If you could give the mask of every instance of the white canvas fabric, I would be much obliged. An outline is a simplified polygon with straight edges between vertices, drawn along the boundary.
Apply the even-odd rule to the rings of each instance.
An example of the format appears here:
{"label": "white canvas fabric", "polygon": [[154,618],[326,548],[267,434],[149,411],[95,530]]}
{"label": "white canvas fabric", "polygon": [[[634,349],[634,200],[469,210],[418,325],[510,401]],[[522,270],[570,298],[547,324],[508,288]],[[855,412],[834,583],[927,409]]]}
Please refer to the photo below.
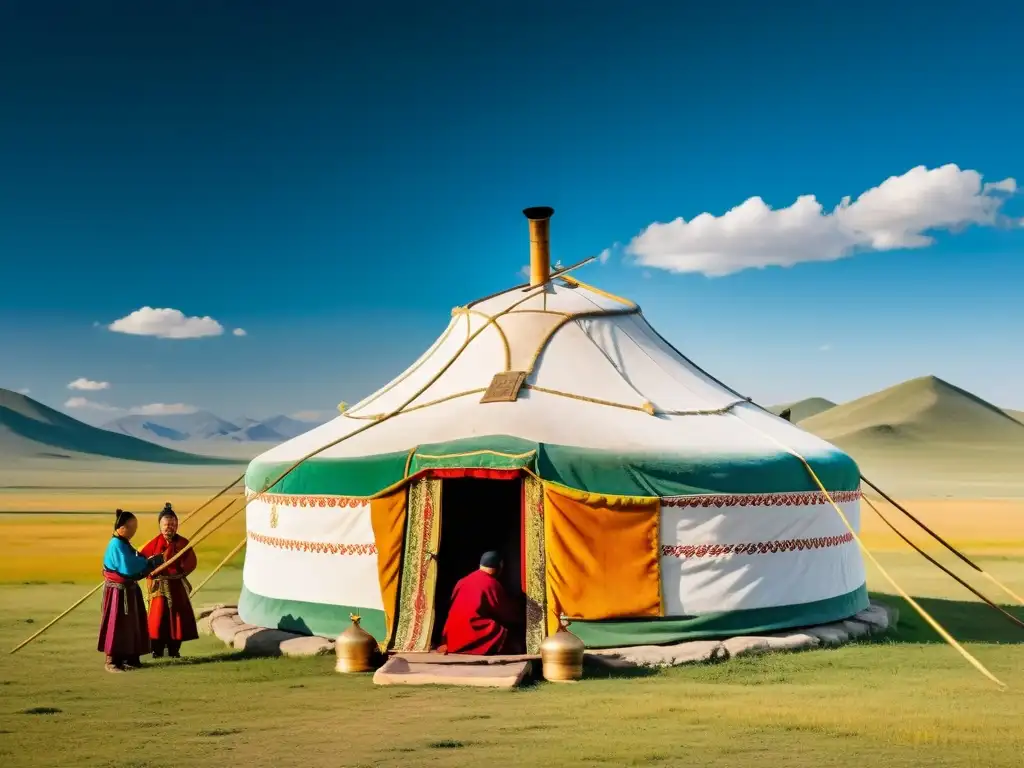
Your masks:
{"label": "white canvas fabric", "polygon": [[[276,525],[272,525],[272,510],[277,505],[260,499],[251,499],[247,505],[246,518],[248,539],[242,580],[249,591],[268,598],[383,610],[377,570],[377,556],[368,503],[357,506],[300,506],[296,503],[276,507]],[[325,502],[329,497],[300,497]]]}
{"label": "white canvas fabric", "polygon": [[[807,603],[847,594],[865,583],[865,570],[857,544],[833,508],[823,499],[813,504],[796,503],[765,506],[748,497],[742,505],[734,503],[719,507],[673,506],[673,500],[664,500],[661,508],[662,578],[664,606],[666,615],[685,616]],[[853,527],[859,530],[859,501],[855,499],[839,504]],[[809,494],[790,494],[796,498]]]}
{"label": "white canvas fabric", "polygon": [[[582,287],[550,286],[544,295],[514,290],[471,307],[472,313],[457,313],[436,344],[403,374],[332,421],[271,449],[256,459],[258,463],[294,460],[365,426],[374,416],[390,413],[411,399],[407,411],[318,454],[323,459],[374,455],[406,450],[413,444],[444,442],[468,437],[504,434],[539,442],[612,451],[664,450],[676,455],[716,455],[744,457],[779,453],[779,442],[810,458],[836,453],[834,448],[818,438],[751,405],[736,405],[725,415],[687,415],[729,407],[742,399],[698,370],[661,340],[640,314],[612,315],[568,321],[544,345],[545,335],[569,313],[596,310],[625,310],[629,307]],[[500,319],[514,364],[524,367],[540,352],[526,384],[575,396],[571,398],[524,388],[516,402],[480,404],[479,399],[495,374],[505,369],[505,346],[501,332],[486,318],[512,306],[524,298],[528,299]],[[649,402],[659,414],[655,417],[639,409]],[[480,333],[464,347],[468,337]]]}

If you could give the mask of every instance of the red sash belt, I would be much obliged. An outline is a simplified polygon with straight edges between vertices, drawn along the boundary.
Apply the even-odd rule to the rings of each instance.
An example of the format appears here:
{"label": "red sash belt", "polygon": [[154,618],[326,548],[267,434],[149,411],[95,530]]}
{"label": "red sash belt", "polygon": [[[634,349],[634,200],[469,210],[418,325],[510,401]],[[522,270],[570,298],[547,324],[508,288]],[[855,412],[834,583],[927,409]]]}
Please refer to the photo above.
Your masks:
{"label": "red sash belt", "polygon": [[132,579],[128,577],[124,576],[117,572],[103,569],[103,574],[105,581],[109,582],[112,586],[117,585],[124,585],[138,582],[137,579]]}
{"label": "red sash belt", "polygon": [[129,600],[128,591],[134,584],[137,588],[137,580],[126,577],[116,572],[103,569],[104,581],[104,586],[114,588],[120,591],[122,595],[123,610],[125,615],[129,615]]}

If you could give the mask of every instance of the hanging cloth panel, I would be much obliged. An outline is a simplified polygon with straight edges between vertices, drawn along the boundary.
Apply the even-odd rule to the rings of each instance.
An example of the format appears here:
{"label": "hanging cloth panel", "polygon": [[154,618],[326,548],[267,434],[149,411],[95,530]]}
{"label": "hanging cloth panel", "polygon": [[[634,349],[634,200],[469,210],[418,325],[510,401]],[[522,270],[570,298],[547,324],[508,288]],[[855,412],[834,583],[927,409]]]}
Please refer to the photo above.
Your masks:
{"label": "hanging cloth panel", "polygon": [[387,648],[393,635],[400,582],[401,562],[407,513],[407,487],[402,487],[394,492],[370,501],[370,514],[377,554],[377,567],[386,625],[385,637],[380,644],[383,649]]}
{"label": "hanging cloth panel", "polygon": [[663,615],[660,572],[660,502],[658,498],[624,497],[585,493],[544,484],[544,511],[548,621],[548,633],[557,631],[559,615],[588,620],[658,617]]}

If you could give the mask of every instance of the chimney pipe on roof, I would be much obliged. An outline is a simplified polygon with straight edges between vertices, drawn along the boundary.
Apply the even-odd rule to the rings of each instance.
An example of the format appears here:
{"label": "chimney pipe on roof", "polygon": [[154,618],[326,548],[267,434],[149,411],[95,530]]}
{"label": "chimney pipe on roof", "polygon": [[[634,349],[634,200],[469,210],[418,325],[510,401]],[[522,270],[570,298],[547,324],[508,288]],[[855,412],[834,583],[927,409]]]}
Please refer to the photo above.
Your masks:
{"label": "chimney pipe on roof", "polygon": [[527,208],[523,212],[529,221],[530,235],[530,286],[534,287],[546,283],[550,277],[549,221],[554,212],[553,208],[544,206]]}

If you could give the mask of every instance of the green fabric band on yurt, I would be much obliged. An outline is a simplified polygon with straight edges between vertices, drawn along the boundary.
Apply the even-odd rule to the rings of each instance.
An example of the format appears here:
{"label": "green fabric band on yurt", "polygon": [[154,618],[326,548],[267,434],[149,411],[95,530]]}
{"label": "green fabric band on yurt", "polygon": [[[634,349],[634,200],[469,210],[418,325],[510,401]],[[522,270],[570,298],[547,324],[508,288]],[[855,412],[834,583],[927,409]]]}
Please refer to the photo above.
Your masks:
{"label": "green fabric band on yurt", "polygon": [[[663,497],[715,493],[734,494],[818,491],[817,486],[797,457],[785,453],[757,456],[684,456],[664,454],[610,452],[577,447],[540,444],[508,436],[498,435],[419,446],[408,469],[411,474],[430,468],[477,468],[510,469],[532,468],[545,480],[587,492],[626,496]],[[274,493],[371,497],[400,482],[405,476],[408,452],[353,458],[325,459],[311,458],[270,489]],[[859,469],[852,458],[839,451],[807,458],[827,489],[840,492],[859,488]],[[253,491],[263,490],[265,485],[285,472],[293,462],[252,462],[246,474],[246,487]]]}
{"label": "green fabric band on yurt", "polygon": [[593,621],[573,620],[569,629],[590,648],[610,648],[631,646],[671,644],[688,640],[763,634],[770,632],[833,622],[848,618],[869,607],[868,591],[865,585],[848,593],[827,599],[801,604],[706,614],[698,617],[668,617],[653,619]]}
{"label": "green fabric band on yurt", "polygon": [[381,642],[386,637],[386,620],[383,610],[279,599],[262,596],[252,592],[243,585],[239,601],[239,615],[246,623],[261,627],[274,628],[306,635],[317,635],[334,639],[351,624],[350,613],[361,616],[360,626]]}

